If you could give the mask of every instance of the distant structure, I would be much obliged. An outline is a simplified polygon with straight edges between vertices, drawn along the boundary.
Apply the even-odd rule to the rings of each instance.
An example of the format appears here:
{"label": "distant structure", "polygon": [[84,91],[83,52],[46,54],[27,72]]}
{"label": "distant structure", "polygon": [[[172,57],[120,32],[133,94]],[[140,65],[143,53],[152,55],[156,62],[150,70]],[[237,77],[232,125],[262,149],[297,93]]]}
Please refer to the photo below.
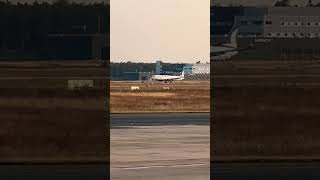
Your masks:
{"label": "distant structure", "polygon": [[162,74],[162,62],[160,61],[156,61],[156,74],[158,75]]}
{"label": "distant structure", "polygon": [[130,80],[134,81],[136,80],[145,81],[150,79],[150,78],[153,74],[150,72],[125,72],[123,73],[124,75],[122,80]]}
{"label": "distant structure", "polygon": [[177,76],[181,75],[182,71],[186,72],[185,73],[185,80],[210,80],[210,64],[206,63],[204,64],[198,61],[198,62],[194,64],[176,63],[166,63],[161,61],[157,61],[153,63],[135,63],[131,62],[123,63],[111,63],[111,80],[119,81],[123,80],[142,81],[148,81],[152,75],[172,75]]}
{"label": "distant structure", "polygon": [[96,3],[95,5],[70,3],[66,0],[58,0],[53,4],[35,2],[34,4],[19,4],[9,3],[0,5],[0,13],[1,11],[0,21],[3,25],[0,29],[0,60],[89,60],[110,60],[110,41],[109,37],[110,31],[109,12],[110,10],[109,5],[102,3]]}
{"label": "distant structure", "polygon": [[184,70],[185,74],[210,74],[210,64],[201,64],[197,63],[195,64],[188,64],[183,67],[183,72]]}
{"label": "distant structure", "polygon": [[[230,34],[235,28],[239,29],[237,41],[238,47],[241,49],[246,49],[252,44],[254,44],[254,48],[243,51],[232,57],[232,59],[255,60],[307,60],[320,59],[320,7],[314,7],[312,1],[309,1],[309,7],[289,7],[285,6],[277,7],[211,7],[211,43],[213,46],[217,46],[222,43],[227,42]],[[280,1],[285,5],[290,1]]]}
{"label": "distant structure", "polygon": [[276,7],[290,7],[291,5],[290,1],[288,0],[280,0],[282,1],[278,1],[273,5]]}
{"label": "distant structure", "polygon": [[210,74],[210,65],[211,64],[207,63],[204,64],[199,61],[193,64],[174,64],[164,63],[160,61],[156,61],[156,74],[166,74],[177,75],[181,73],[183,70],[185,73],[186,74]]}
{"label": "distant structure", "polygon": [[183,63],[165,63],[161,61],[156,61],[155,66],[156,69],[155,74],[159,75],[162,74],[173,75],[177,75],[181,73],[183,69],[183,67],[186,65]]}

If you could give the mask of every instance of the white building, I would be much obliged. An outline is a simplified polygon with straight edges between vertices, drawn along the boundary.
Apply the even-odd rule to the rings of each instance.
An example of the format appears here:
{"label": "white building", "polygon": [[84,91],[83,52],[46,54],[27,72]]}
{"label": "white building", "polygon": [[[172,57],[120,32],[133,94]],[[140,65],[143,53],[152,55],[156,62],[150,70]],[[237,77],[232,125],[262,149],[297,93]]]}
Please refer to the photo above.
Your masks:
{"label": "white building", "polygon": [[257,37],[261,36],[265,37],[282,38],[320,38],[320,7],[282,7],[260,8],[256,8],[255,10],[251,7],[244,7],[244,13],[241,15],[235,16],[235,23],[233,28],[240,27],[239,34],[241,36],[252,36]]}
{"label": "white building", "polygon": [[306,7],[297,7],[291,8],[279,7],[277,8],[270,8],[267,15],[264,16],[265,21],[270,23],[265,23],[264,28],[264,36],[271,37],[294,38],[316,38],[320,37],[320,7],[314,7],[310,8]]}
{"label": "white building", "polygon": [[183,67],[183,72],[184,70],[185,74],[210,74],[210,64],[188,64]]}

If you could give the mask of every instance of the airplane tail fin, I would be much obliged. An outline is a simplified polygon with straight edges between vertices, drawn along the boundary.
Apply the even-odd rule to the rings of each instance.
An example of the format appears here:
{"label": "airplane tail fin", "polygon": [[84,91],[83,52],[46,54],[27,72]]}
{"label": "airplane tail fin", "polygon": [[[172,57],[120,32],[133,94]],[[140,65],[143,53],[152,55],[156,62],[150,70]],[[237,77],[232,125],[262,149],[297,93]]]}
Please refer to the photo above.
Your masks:
{"label": "airplane tail fin", "polygon": [[182,78],[184,78],[184,74],[185,74],[183,70],[180,76]]}
{"label": "airplane tail fin", "polygon": [[225,46],[233,48],[237,48],[237,38],[239,29],[237,28],[235,29],[233,29],[235,30],[231,32],[230,37],[229,43],[223,44]]}
{"label": "airplane tail fin", "polygon": [[233,33],[231,33],[230,42],[231,45],[235,48],[237,48],[237,38],[239,29],[235,29]]}

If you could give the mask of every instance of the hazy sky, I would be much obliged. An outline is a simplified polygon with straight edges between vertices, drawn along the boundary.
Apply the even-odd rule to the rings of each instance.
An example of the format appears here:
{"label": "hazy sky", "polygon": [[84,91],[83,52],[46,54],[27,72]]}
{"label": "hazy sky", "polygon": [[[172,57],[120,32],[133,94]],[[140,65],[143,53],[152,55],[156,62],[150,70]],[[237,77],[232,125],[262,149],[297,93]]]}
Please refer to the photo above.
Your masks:
{"label": "hazy sky", "polygon": [[209,30],[210,16],[210,0],[111,0],[111,32],[110,36],[111,40],[111,61],[115,62],[128,60],[136,62],[153,62],[157,60],[161,60],[165,62],[195,62],[199,60],[204,62],[209,61],[210,49],[210,34]]}

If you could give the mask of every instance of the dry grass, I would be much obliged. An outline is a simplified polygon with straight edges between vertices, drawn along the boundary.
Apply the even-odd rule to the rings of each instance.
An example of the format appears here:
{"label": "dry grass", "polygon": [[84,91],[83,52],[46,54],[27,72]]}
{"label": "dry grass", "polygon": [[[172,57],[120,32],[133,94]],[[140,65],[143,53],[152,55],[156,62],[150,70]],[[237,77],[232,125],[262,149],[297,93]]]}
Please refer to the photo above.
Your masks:
{"label": "dry grass", "polygon": [[111,92],[110,95],[112,97],[125,97],[123,98],[130,97],[168,97],[176,95],[175,93],[163,92],[123,92],[125,93],[117,92]]}
{"label": "dry grass", "polygon": [[[210,87],[208,82],[193,82],[183,81],[181,82],[175,82],[171,84],[164,84],[166,83],[158,84],[151,84],[135,82],[111,82],[110,88],[111,86],[110,106],[111,112],[130,112],[151,111],[149,112],[160,111],[166,112],[175,111],[191,111],[189,112],[198,111],[209,111],[210,107],[210,93],[209,87]],[[130,86],[138,86],[141,88],[138,90],[130,90]],[[164,86],[170,89],[163,89]]]}
{"label": "dry grass", "polygon": [[[92,69],[76,68],[73,65],[53,67],[47,64],[43,66],[36,63],[25,63],[21,65],[12,63],[7,65],[0,75],[1,78],[7,77],[17,78],[13,80],[0,79],[0,162],[43,161],[68,161],[97,160],[106,161],[108,144],[107,140],[108,126],[106,96],[104,86],[99,86],[91,90],[85,89],[76,91],[66,90],[66,80],[59,78],[65,75],[70,76],[79,76],[88,77],[105,74],[103,68],[97,68],[94,74]],[[34,77],[35,79],[27,80],[18,79],[21,77]],[[36,79],[38,76],[45,77],[50,77],[50,79]]]}
{"label": "dry grass", "polygon": [[[250,67],[250,71],[245,73],[231,69],[215,66],[220,74],[213,79],[214,82],[219,82],[219,86],[213,86],[212,96],[214,103],[212,107],[211,128],[211,155],[216,158],[225,157],[230,160],[246,160],[246,157],[255,157],[252,159],[285,158],[293,159],[298,157],[313,158],[318,158],[320,154],[320,135],[319,131],[320,125],[320,113],[319,109],[320,105],[320,86],[313,83],[320,81],[318,77],[311,76],[303,78],[277,78],[277,75],[297,75],[302,73],[308,75],[308,70],[303,67],[293,70],[288,67],[283,69],[283,71],[273,71],[273,67],[268,71],[260,71],[255,67]],[[255,75],[274,75],[274,78],[255,78]],[[245,74],[253,75],[247,78],[239,78],[235,81],[232,77],[238,77]],[[234,74],[231,78],[223,79],[230,72]],[[289,82],[293,82],[296,85],[285,86]],[[266,70],[269,64],[264,64]],[[275,66],[276,62],[272,62],[275,63],[271,67]]]}
{"label": "dry grass", "polygon": [[18,97],[14,98],[0,97],[0,108],[2,107],[23,108],[27,108],[31,106],[31,107],[39,109],[58,108],[67,108],[80,109],[78,110],[85,109],[83,110],[90,109],[99,109],[103,110],[106,108],[103,106],[104,101],[104,97],[102,96],[98,98],[82,98],[84,99],[76,98],[62,98],[64,97],[58,98],[60,97],[52,98],[47,98],[25,97]]}
{"label": "dry grass", "polygon": [[320,126],[319,120],[320,114],[318,110],[320,103],[320,97],[317,93],[320,88],[315,89],[291,88],[268,88],[249,88],[217,89],[215,96],[216,101],[215,103],[214,118],[212,118],[213,132],[213,142],[212,147],[216,155],[267,156],[316,155],[320,152],[320,134],[318,130]]}

